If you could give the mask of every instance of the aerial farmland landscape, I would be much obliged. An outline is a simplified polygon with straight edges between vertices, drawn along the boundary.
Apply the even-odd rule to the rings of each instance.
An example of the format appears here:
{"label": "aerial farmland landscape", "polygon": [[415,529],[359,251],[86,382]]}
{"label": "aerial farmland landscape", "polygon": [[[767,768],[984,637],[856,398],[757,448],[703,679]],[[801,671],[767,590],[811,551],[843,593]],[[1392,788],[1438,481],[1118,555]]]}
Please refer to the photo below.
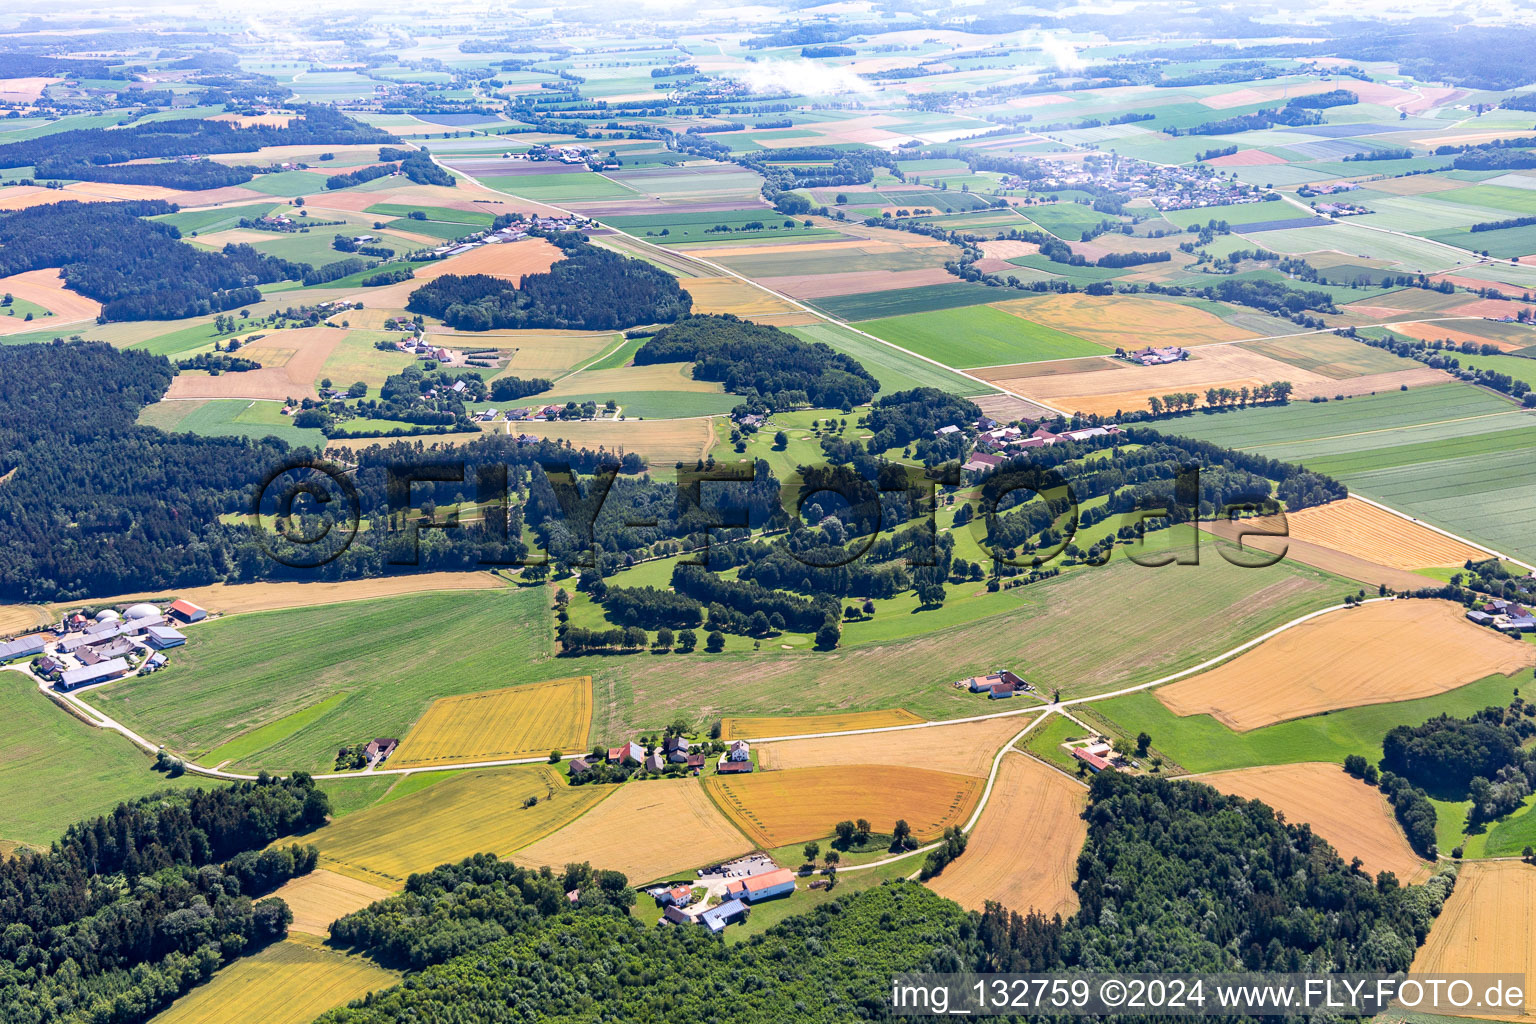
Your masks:
{"label": "aerial farmland landscape", "polygon": [[[302,6],[22,0],[0,18],[0,1024],[821,1024],[953,1017],[1536,1020],[1536,565],[1536,5],[1453,0],[1417,7],[1139,0],[1097,6],[908,0]],[[1364,977],[1378,995],[1314,1002],[1313,988]]]}

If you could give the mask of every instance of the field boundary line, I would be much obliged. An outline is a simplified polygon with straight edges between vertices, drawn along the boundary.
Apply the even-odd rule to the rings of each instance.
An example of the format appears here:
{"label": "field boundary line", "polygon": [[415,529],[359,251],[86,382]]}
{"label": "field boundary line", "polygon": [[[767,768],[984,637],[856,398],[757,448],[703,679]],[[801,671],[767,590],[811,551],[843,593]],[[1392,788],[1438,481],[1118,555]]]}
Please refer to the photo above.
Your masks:
{"label": "field boundary line", "polygon": [[1360,494],[1350,491],[1348,495],[1376,508],[1426,528],[1447,538],[1461,542],[1493,556],[1501,560],[1513,563],[1531,572],[1536,573],[1536,566],[1519,559],[1504,554],[1478,542],[1451,532],[1426,521],[1417,518]]}

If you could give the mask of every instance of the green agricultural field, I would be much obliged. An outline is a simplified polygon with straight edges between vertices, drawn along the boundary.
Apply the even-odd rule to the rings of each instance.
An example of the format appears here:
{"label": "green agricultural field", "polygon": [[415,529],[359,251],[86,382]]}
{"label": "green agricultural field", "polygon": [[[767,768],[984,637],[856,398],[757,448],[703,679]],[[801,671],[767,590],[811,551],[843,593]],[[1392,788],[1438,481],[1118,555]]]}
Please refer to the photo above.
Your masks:
{"label": "green agricultural field", "polygon": [[468,225],[478,228],[486,228],[491,226],[495,219],[493,214],[483,211],[461,210],[444,207],[381,203],[372,205],[365,209],[365,213],[387,218],[408,218],[412,212],[423,212],[429,220]]}
{"label": "green agricultural field", "polygon": [[[455,241],[465,236],[483,230],[481,226],[459,222],[430,219],[422,220],[401,218],[385,223],[388,229],[426,235],[448,242]],[[385,244],[393,242],[398,245],[403,244],[408,248],[415,247],[396,239],[385,238],[381,241]]]}
{"label": "green agricultural field", "polygon": [[235,616],[198,627],[165,671],[94,692],[92,700],[173,748],[199,759],[251,730],[280,722],[344,691],[346,696],[324,715],[290,732],[278,728],[271,743],[235,762],[239,768],[330,770],[338,746],[376,735],[402,736],[432,699],[562,674],[547,661],[552,643],[546,591],[534,590],[433,594]]}
{"label": "green agricultural field", "polygon": [[1018,211],[1041,228],[1067,241],[1080,241],[1084,231],[1094,228],[1104,220],[1119,221],[1114,215],[1094,211],[1091,207],[1073,203],[1059,203],[1043,206],[1019,207]]}
{"label": "green agricultural field", "polygon": [[880,382],[882,395],[919,387],[933,387],[951,394],[972,396],[996,392],[988,385],[965,377],[840,326],[831,324],[816,324],[789,328],[790,332],[810,341],[822,342],[856,359]]}
{"label": "green agricultural field", "polygon": [[121,736],[89,727],[45,697],[31,680],[17,672],[0,673],[0,806],[5,807],[5,825],[0,840],[46,846],[58,838],[67,826],[88,817],[109,812],[117,803],[173,786],[189,785],[188,777],[172,780],[152,770],[152,759]]}
{"label": "green agricultural field", "polygon": [[1127,274],[1131,270],[1124,268],[1102,268],[1090,265],[1078,266],[1052,261],[1040,253],[1009,259],[1007,262],[1020,267],[1041,271],[1049,274],[1063,277],[1075,284],[1086,284],[1104,280],[1110,280]]}
{"label": "green agricultural field", "polygon": [[[804,226],[803,219],[788,217],[768,207],[752,206],[744,209],[707,212],[684,212],[602,217],[602,222],[627,233],[659,244],[670,245],[693,242],[708,242],[718,246],[766,238],[789,240],[838,237],[838,233],[830,229]],[[749,229],[748,224],[761,225]],[[726,232],[716,228],[730,228]]]}
{"label": "green agricultural field", "polygon": [[1009,294],[981,284],[958,282],[866,293],[818,298],[808,303],[839,319],[852,322],[981,304],[1006,298]]}
{"label": "green agricultural field", "polygon": [[[1536,252],[1536,224],[1526,226],[1476,232],[1465,229],[1449,229],[1425,232],[1417,232],[1428,238],[1477,252],[1485,252],[1496,258],[1524,257]],[[1507,219],[1501,215],[1490,219]]]}
{"label": "green agricultural field", "polygon": [[330,378],[335,386],[344,388],[357,381],[367,383],[371,396],[383,385],[387,377],[415,363],[415,356],[396,350],[382,350],[376,347],[377,342],[397,336],[383,331],[349,330],[327,357],[318,375],[320,379]]}
{"label": "green agricultural field", "polygon": [[1093,343],[992,307],[983,305],[863,322],[859,328],[917,353],[956,367],[969,368],[1107,354],[1108,350]]}
{"label": "green agricultural field", "polygon": [[1264,407],[1211,415],[1201,414],[1160,422],[1156,428],[1166,433],[1206,440],[1245,450],[1255,450],[1274,458],[1289,459],[1298,443],[1400,428],[1511,413],[1515,407],[1509,401],[1484,390],[1460,383],[1445,384],[1320,403],[1294,403],[1285,407]]}
{"label": "green agricultural field", "polygon": [[140,414],[139,422],[171,432],[187,432],[213,436],[278,437],[295,445],[323,446],[324,438],[316,429],[302,429],[295,426],[290,417],[281,415],[279,402],[239,399],[202,400],[159,402],[146,407]]}
{"label": "green agricultural field", "polygon": [[309,196],[325,191],[327,175],[321,172],[294,170],[258,175],[243,187],[270,195],[288,197]]}
{"label": "green agricultural field", "polygon": [[1234,226],[1308,216],[1306,212],[1284,201],[1271,201],[1166,211],[1163,216],[1177,227],[1186,228],[1196,225],[1203,225],[1212,220],[1223,221]]}
{"label": "green agricultural field", "polygon": [[493,176],[480,179],[483,184],[492,189],[534,200],[556,203],[570,201],[637,197],[640,193],[600,174],[592,172],[563,173]]}
{"label": "green agricultural field", "polygon": [[1462,717],[1490,705],[1509,703],[1515,688],[1528,689],[1533,676],[1530,669],[1511,677],[1493,676],[1439,695],[1415,700],[1345,709],[1277,724],[1243,733],[1234,732],[1208,715],[1175,716],[1150,692],[1137,693],[1087,705],[1120,732],[1131,736],[1146,730],[1153,738],[1154,747],[1189,772],[1208,772],[1261,765],[1319,761],[1341,763],[1345,755],[1358,753],[1374,759],[1379,756],[1382,737],[1396,725],[1417,725],[1441,713]]}
{"label": "green agricultural field", "polygon": [[228,207],[217,207],[201,210],[182,210],[175,213],[148,218],[155,221],[175,225],[185,237],[193,232],[208,233],[236,227],[241,219],[258,219],[283,205],[271,202],[251,205]]}
{"label": "green agricultural field", "polygon": [[1358,451],[1307,460],[1307,467],[1316,471],[1348,481],[1365,472],[1431,463],[1440,463],[1503,452],[1536,451],[1536,418],[1528,418],[1533,425],[1525,428],[1451,437],[1438,440],[1364,448]]}
{"label": "green agricultural field", "polygon": [[630,364],[639,348],[643,346],[648,339],[644,338],[632,338],[624,341],[601,357],[582,368],[588,370],[618,369]]}

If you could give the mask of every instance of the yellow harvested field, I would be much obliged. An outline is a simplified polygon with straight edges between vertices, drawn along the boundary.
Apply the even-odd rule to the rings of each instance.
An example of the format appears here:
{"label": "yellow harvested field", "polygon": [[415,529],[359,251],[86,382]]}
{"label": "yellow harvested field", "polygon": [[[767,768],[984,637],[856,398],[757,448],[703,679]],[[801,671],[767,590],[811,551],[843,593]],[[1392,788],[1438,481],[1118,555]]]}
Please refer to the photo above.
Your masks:
{"label": "yellow harvested field", "polygon": [[1174,302],[1129,295],[1093,296],[1080,292],[1035,298],[1014,299],[996,304],[996,308],[1112,348],[1177,345],[1188,347],[1252,337],[1254,332],[1230,325],[1204,310]]}
{"label": "yellow harvested field", "polygon": [[721,738],[727,741],[762,737],[841,732],[919,723],[925,720],[903,708],[882,710],[803,716],[736,717],[723,719]]}
{"label": "yellow harvested field", "polygon": [[58,269],[40,269],[0,278],[0,292],[10,293],[17,298],[41,306],[53,313],[52,317],[35,318],[32,323],[26,323],[23,317],[0,317],[0,335],[40,329],[85,320],[95,320],[102,308],[100,303],[67,288]]}
{"label": "yellow harvested field", "polygon": [[217,375],[184,371],[174,378],[165,398],[170,400],[224,398],[282,400],[288,397],[317,397],[316,385],[325,362],[347,333],[342,329],[321,326],[273,331],[241,348],[242,355],[262,363],[261,369]]}
{"label": "yellow harvested field", "polygon": [[270,894],[284,900],[294,915],[290,931],[326,937],[331,923],[390,895],[394,891],[324,869],[316,869],[308,874],[293,879]]}
{"label": "yellow harvested field", "polygon": [[35,206],[67,201],[106,201],[106,199],[69,193],[62,189],[50,189],[34,186],[13,186],[0,189],[0,210],[16,210],[25,209]]}
{"label": "yellow harvested field", "polygon": [[[1536,917],[1530,910],[1536,903],[1536,867],[1516,861],[1473,861],[1460,864],[1456,887],[1414,958],[1410,974],[1517,973],[1536,978]],[[1524,1017],[1532,1017],[1533,1002],[1528,994]]]}
{"label": "yellow harvested field", "polygon": [[619,336],[616,332],[599,332],[543,330],[522,330],[492,331],[473,334],[430,328],[428,332],[433,342],[447,348],[458,350],[473,347],[495,347],[507,362],[497,376],[542,377],[553,380],[564,376],[577,366],[585,364],[612,347]]}
{"label": "yellow harvested field", "polygon": [[1016,240],[1002,239],[979,242],[979,246],[984,255],[990,259],[1000,259],[1005,260],[1037,254],[1040,248],[1037,244]]}
{"label": "yellow harvested field", "polygon": [[995,900],[1023,915],[1033,908],[1048,916],[1068,916],[1077,910],[1077,897],[1070,884],[1075,879],[1077,858],[1086,838],[1087,825],[1080,816],[1087,801],[1087,789],[1064,774],[1020,752],[1004,756],[990,799],[970,837],[965,854],[926,884],[936,892],[978,912],[988,900]]}
{"label": "yellow harvested field", "polygon": [[1400,599],[1334,612],[1290,629],[1213,670],[1155,689],[1158,699],[1177,715],[1209,714],[1240,733],[1283,721],[1342,708],[1406,700],[1438,694],[1493,674],[1509,674],[1536,663],[1536,647],[1467,621],[1461,605],[1438,600]]}
{"label": "yellow harvested field", "polygon": [[797,307],[735,277],[698,277],[684,280],[681,284],[685,291],[693,297],[693,313],[732,314],[749,320],[767,314],[779,314],[799,311]]}
{"label": "yellow harvested field", "polygon": [[1390,870],[1404,884],[1420,882],[1430,874],[1427,864],[1412,851],[1382,791],[1344,773],[1339,764],[1314,762],[1249,768],[1200,776],[1197,780],[1228,794],[1263,802],[1283,814],[1289,823],[1308,823],[1314,832],[1332,844],[1346,862],[1357,856],[1371,875]]}
{"label": "yellow harvested field", "polygon": [[1385,565],[1405,570],[1441,566],[1461,566],[1468,560],[1480,560],[1488,556],[1474,547],[1439,533],[1419,523],[1387,511],[1354,497],[1287,514],[1287,524],[1291,536]]}
{"label": "yellow harvested field", "polygon": [[343,953],[300,935],[274,944],[218,970],[210,980],[187,993],[151,1020],[151,1024],[307,1024],[319,1015],[373,992],[396,985],[400,975],[384,970],[362,956]]}
{"label": "yellow harvested field", "polygon": [[51,617],[45,607],[37,605],[0,605],[0,635],[6,636],[29,631],[48,622]]}
{"label": "yellow harvested field", "polygon": [[717,382],[697,380],[692,376],[692,363],[654,363],[599,370],[580,371],[561,380],[549,391],[530,397],[529,402],[553,404],[564,395],[601,395],[607,393],[658,391],[724,394],[723,385]]}
{"label": "yellow harvested field", "polygon": [[493,760],[504,760],[546,755],[552,751],[573,752],[586,749],[592,711],[592,681],[588,675],[459,696],[438,698],[412,727],[390,759],[390,768],[407,768]]}
{"label": "yellow harvested field", "polygon": [[576,448],[601,449],[620,452],[634,451],[647,458],[654,468],[670,466],[679,461],[692,462],[705,457],[716,440],[709,416],[680,419],[650,420],[547,422],[543,421],[503,422],[495,425],[512,433],[567,440]]}
{"label": "yellow harvested field", "polygon": [[64,191],[68,194],[68,198],[82,199],[87,196],[95,199],[112,201],[129,200],[163,199],[177,195],[178,190],[158,186],[95,182],[76,182],[65,186]]}
{"label": "yellow harvested field", "polygon": [[[544,272],[562,257],[561,251],[542,238],[530,238],[514,242],[481,246],[463,254],[434,262],[428,266],[417,268],[412,279],[395,284],[361,289],[347,293],[352,300],[364,302],[369,308],[403,309],[410,295],[423,284],[445,274],[485,274],[516,282],[524,275]],[[371,202],[385,202],[375,196]]]}
{"label": "yellow harvested field", "polygon": [[1424,366],[1410,369],[1360,376],[1345,380],[1327,380],[1298,383],[1291,397],[1292,402],[1306,400],[1316,396],[1331,398],[1341,395],[1345,397],[1396,391],[1404,387],[1418,387],[1446,383],[1454,379],[1450,374],[1443,370]]}
{"label": "yellow harvested field", "polygon": [[1235,522],[1224,520],[1202,522],[1201,529],[1210,534],[1239,544],[1246,550],[1254,552],[1255,565],[1264,557],[1262,553],[1281,554],[1285,558],[1316,567],[1376,588],[1383,584],[1397,592],[1413,591],[1425,586],[1427,577],[1402,569],[1389,566],[1292,535],[1284,537],[1263,537],[1250,534],[1240,536],[1245,531],[1257,529],[1277,529],[1267,516]]}
{"label": "yellow harvested field", "polygon": [[[320,849],[320,866],[385,888],[398,889],[410,875],[484,851],[505,857],[567,825],[611,795],[616,786],[569,786],[563,774],[548,766],[485,769],[434,783],[428,788],[348,815],[303,838]],[[531,796],[539,801],[529,808],[522,805]]]}
{"label": "yellow harvested field", "polygon": [[750,852],[754,846],[712,803],[698,779],[682,778],[628,783],[617,787],[615,793],[571,824],[515,854],[512,860],[527,867],[548,866],[558,871],[567,863],[587,861],[596,866],[623,872],[632,884],[642,884]]}
{"label": "yellow harvested field", "polygon": [[771,743],[756,746],[760,766],[765,769],[789,769],[841,765],[905,765],[983,777],[988,776],[996,753],[1028,724],[1028,716],[1012,716],[984,721],[880,733],[869,733]]}
{"label": "yellow harvested field", "polygon": [[[286,582],[259,582],[231,585],[221,583],[173,590],[144,592],[94,599],[92,605],[115,606],[147,601],[163,604],[180,597],[202,607],[214,614],[231,614],[277,610],[374,599],[405,594],[462,590],[495,590],[507,585],[502,578],[487,572],[448,572],[444,571],[344,581]],[[49,611],[51,617],[80,606],[78,602],[52,605]]]}
{"label": "yellow harvested field", "polygon": [[936,838],[947,827],[963,824],[983,789],[984,781],[972,776],[905,766],[873,766],[857,765],[756,772],[750,774],[708,777],[704,782],[718,806],[753,840],[766,849],[829,837],[838,821],[865,817],[878,832],[889,833],[898,819],[905,819],[919,840]]}
{"label": "yellow harvested field", "polygon": [[39,98],[46,87],[61,79],[50,77],[16,77],[14,78],[0,78],[0,101],[16,104],[32,103]]}
{"label": "yellow harvested field", "polygon": [[[1298,396],[1308,384],[1320,383],[1336,392],[1350,382],[1339,382],[1238,346],[1220,345],[1194,350],[1186,360],[1164,365],[1143,366],[1121,361],[1107,369],[1097,367],[1083,372],[1022,377],[1008,376],[1008,366],[978,371],[977,375],[1006,389],[1066,410],[1109,415],[1119,410],[1147,409],[1147,398],[1177,391],[1195,392],[1202,397],[1206,389],[1216,387],[1242,388],[1284,380],[1294,383]],[[1074,332],[1097,342],[1105,339],[1074,328]]]}

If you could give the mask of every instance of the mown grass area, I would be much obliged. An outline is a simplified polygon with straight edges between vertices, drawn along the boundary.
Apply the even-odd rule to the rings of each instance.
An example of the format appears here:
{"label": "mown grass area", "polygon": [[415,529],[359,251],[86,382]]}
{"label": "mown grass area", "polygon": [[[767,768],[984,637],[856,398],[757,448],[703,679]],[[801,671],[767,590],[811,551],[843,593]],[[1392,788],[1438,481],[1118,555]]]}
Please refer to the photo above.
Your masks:
{"label": "mown grass area", "polygon": [[1175,716],[1150,692],[1135,693],[1087,705],[1088,712],[1106,720],[1118,732],[1133,736],[1142,730],[1152,735],[1154,747],[1188,771],[1200,773],[1260,765],[1320,761],[1339,763],[1349,754],[1361,754],[1372,760],[1379,757],[1384,734],[1397,725],[1417,725],[1441,713],[1462,717],[1488,706],[1508,704],[1517,688],[1529,688],[1533,672],[1528,669],[1512,677],[1492,676],[1439,695],[1408,701],[1351,708],[1289,721],[1242,733],[1232,731],[1209,715]]}
{"label": "mown grass area", "polygon": [[[268,725],[274,729],[261,749],[245,751],[233,768],[329,771],[338,747],[377,736],[401,736],[434,698],[538,679],[537,667],[549,658],[552,642],[546,592],[540,587],[525,590],[418,595],[312,608],[240,615],[199,625],[165,671],[93,692],[92,701],[176,750],[200,760],[251,730]],[[345,695],[322,714],[290,730],[279,727],[284,719],[340,695]]]}
{"label": "mown grass area", "polygon": [[183,210],[147,219],[176,226],[185,237],[193,232],[206,233],[237,227],[241,219],[257,219],[270,213],[285,204],[273,203],[258,203],[250,205],[218,207],[201,210]]}
{"label": "mown grass area", "polygon": [[212,436],[279,437],[293,444],[323,447],[324,438],[317,429],[296,428],[291,418],[281,414],[281,402],[238,399],[211,399],[204,400],[160,402],[144,407],[138,421],[171,432],[188,432]]}
{"label": "mown grass area", "polygon": [[557,202],[575,200],[637,197],[638,192],[600,174],[592,172],[563,173],[492,176],[479,179],[488,188],[539,201]]}
{"label": "mown grass area", "polygon": [[174,780],[152,770],[152,758],[121,736],[90,727],[43,695],[29,678],[17,672],[0,672],[0,839],[47,847],[74,822],[110,811],[117,803],[172,787],[195,785],[196,780],[186,776]]}
{"label": "mown grass area", "polygon": [[1023,749],[1072,774],[1076,774],[1079,762],[1062,747],[1063,743],[1085,737],[1090,732],[1063,715],[1050,715],[1046,722],[1032,730],[1020,745]]}
{"label": "mown grass area", "polygon": [[1086,356],[1106,355],[1109,349],[1066,333],[989,306],[979,305],[958,309],[915,314],[861,323],[861,329],[917,353],[957,367],[970,368]]}

